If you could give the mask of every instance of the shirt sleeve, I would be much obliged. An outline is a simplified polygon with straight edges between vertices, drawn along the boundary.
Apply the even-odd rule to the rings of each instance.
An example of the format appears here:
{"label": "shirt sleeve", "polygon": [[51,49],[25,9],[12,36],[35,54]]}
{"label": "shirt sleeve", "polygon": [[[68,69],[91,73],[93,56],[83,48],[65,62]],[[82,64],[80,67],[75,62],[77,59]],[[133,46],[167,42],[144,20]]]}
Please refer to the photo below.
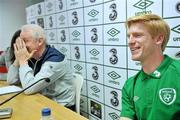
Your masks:
{"label": "shirt sleeve", "polygon": [[19,80],[19,76],[18,71],[19,67],[12,66],[14,65],[12,64],[11,64],[8,70],[7,79],[7,83],[10,84],[16,84],[20,82]]}
{"label": "shirt sleeve", "polygon": [[[25,94],[33,94],[39,92],[43,89],[45,88],[54,82],[59,79],[65,74],[65,70],[66,64],[64,61],[60,62],[50,62],[46,61],[42,66],[41,69],[34,77],[33,72],[33,71],[31,67],[30,68],[28,64],[24,65],[21,65],[19,71],[20,80],[23,88],[26,88],[36,82],[39,81],[39,82],[31,87],[25,91]],[[47,78],[50,78],[50,82],[46,82],[45,80],[42,80]]]}
{"label": "shirt sleeve", "polygon": [[135,116],[135,110],[133,100],[133,84],[132,79],[128,79],[125,84],[122,90],[122,106],[121,115],[119,116],[124,117],[125,117],[135,120],[136,116],[135,118],[136,114]]}

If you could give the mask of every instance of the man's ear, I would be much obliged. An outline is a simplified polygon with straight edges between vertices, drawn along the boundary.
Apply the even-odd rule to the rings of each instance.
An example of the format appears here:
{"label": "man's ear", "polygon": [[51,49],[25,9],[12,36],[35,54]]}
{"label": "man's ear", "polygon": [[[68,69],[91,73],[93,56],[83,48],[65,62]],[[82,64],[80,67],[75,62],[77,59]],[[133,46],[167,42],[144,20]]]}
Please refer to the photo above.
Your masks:
{"label": "man's ear", "polygon": [[161,34],[157,36],[156,41],[157,46],[158,45],[162,45],[162,44],[164,40],[164,35]]}
{"label": "man's ear", "polygon": [[39,38],[38,41],[38,45],[41,46],[42,45],[44,41],[43,38]]}

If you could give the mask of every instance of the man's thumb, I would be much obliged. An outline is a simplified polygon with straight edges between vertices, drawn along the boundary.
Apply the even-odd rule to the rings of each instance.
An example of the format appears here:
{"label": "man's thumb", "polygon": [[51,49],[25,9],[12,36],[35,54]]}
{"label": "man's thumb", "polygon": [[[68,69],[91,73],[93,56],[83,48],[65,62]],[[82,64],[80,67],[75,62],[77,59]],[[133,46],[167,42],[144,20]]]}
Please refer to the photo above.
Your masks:
{"label": "man's thumb", "polygon": [[30,59],[32,57],[37,50],[33,50],[30,54]]}

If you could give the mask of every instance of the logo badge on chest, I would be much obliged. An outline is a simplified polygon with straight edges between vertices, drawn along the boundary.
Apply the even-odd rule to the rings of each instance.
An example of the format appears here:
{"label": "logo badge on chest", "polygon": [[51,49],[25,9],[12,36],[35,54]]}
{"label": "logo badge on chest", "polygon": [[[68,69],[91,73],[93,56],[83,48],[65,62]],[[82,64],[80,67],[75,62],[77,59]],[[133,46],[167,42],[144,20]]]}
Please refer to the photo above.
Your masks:
{"label": "logo badge on chest", "polygon": [[175,101],[176,97],[176,90],[173,88],[163,88],[159,90],[159,95],[160,99],[164,104],[169,105],[170,105]]}

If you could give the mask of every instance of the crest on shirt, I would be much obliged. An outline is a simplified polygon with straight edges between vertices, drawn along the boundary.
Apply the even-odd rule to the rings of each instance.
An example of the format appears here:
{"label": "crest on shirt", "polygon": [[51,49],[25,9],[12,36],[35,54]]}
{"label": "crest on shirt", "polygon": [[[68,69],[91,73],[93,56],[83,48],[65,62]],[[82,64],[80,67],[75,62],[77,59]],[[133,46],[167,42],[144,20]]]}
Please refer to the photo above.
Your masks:
{"label": "crest on shirt", "polygon": [[174,88],[163,88],[159,90],[159,95],[160,99],[164,104],[169,105],[170,105],[175,101],[176,97],[176,92]]}

